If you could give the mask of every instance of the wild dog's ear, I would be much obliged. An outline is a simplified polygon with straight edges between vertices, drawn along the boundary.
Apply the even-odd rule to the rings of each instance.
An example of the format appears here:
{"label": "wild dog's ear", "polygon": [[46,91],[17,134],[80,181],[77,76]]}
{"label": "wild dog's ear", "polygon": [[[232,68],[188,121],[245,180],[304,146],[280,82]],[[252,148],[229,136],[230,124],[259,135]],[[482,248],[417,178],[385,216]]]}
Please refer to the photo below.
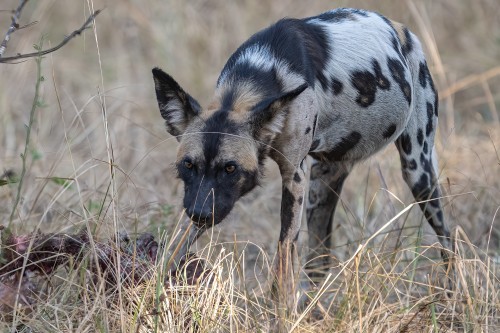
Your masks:
{"label": "wild dog's ear", "polygon": [[161,115],[166,121],[167,130],[171,135],[176,136],[178,141],[180,140],[179,135],[183,134],[188,125],[193,118],[201,112],[201,108],[197,101],[182,89],[179,85],[171,76],[164,72],[159,68],[154,68],[152,71],[155,84],[156,95],[160,110]]}
{"label": "wild dog's ear", "polygon": [[260,140],[271,139],[282,131],[285,121],[287,106],[292,101],[308,87],[307,83],[305,83],[291,91],[287,92],[263,100],[253,107],[250,122],[252,126],[253,134],[255,139]]}

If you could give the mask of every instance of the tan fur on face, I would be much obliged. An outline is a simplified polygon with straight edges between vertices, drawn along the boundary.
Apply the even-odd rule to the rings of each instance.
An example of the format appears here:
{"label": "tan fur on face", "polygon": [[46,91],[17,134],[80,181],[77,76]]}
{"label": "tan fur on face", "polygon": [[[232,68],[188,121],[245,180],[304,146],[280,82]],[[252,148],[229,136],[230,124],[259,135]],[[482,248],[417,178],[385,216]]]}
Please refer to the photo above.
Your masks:
{"label": "tan fur on face", "polygon": [[201,141],[202,134],[186,134],[186,137],[182,141],[178,149],[177,154],[177,162],[179,162],[187,156],[195,160],[199,159],[200,156],[203,156],[203,151]]}
{"label": "tan fur on face", "polygon": [[[243,124],[247,122],[249,112],[262,98],[253,85],[247,82],[242,82],[235,87],[228,84],[218,88],[215,95],[215,99],[201,113],[197,118],[196,122],[190,125],[188,132],[184,134],[178,149],[177,158],[178,162],[187,156],[191,157],[196,162],[202,162],[204,158],[203,146],[202,142],[203,138],[202,130],[206,121],[215,113],[221,109],[221,101],[225,91],[229,89],[235,89],[235,94],[236,98],[231,110],[228,113],[228,118],[235,123]],[[228,134],[223,137],[220,146],[218,156],[214,157],[213,166],[224,164],[230,161],[234,161],[247,171],[258,170],[257,148],[254,143],[253,139],[247,136],[243,137],[239,137],[235,134]]]}
{"label": "tan fur on face", "polygon": [[177,162],[188,156],[194,159],[200,158],[197,156],[203,156],[202,141],[202,135],[201,130],[203,127],[204,122],[202,119],[198,118],[191,124],[188,131],[183,135],[178,148],[177,155]]}
{"label": "tan fur on face", "polygon": [[232,135],[226,135],[222,140],[218,155],[214,162],[216,164],[223,164],[233,160],[246,171],[253,171],[258,169],[258,165],[257,148],[254,143],[253,139],[246,137],[240,137]]}
{"label": "tan fur on face", "polygon": [[210,118],[213,114],[219,110],[220,110],[221,106],[220,98],[216,97],[208,106],[206,110],[205,108],[201,113],[199,117],[205,121]]}
{"label": "tan fur on face", "polygon": [[[216,98],[217,102],[212,103],[211,105],[216,105],[220,108],[222,98],[228,90],[235,90],[234,95],[235,93],[236,98],[229,113],[229,119],[237,123],[245,123],[248,119],[248,112],[262,99],[262,95],[258,91],[250,82],[239,82],[236,86],[229,82],[218,88],[216,92]],[[210,114],[217,110],[219,109],[215,109]]]}
{"label": "tan fur on face", "polygon": [[[247,136],[239,136],[235,134],[226,134],[222,138],[217,156],[214,157],[212,167],[223,165],[230,161],[234,161],[246,171],[258,170],[258,153],[257,148],[253,139]],[[190,128],[188,133],[184,134],[178,149],[177,156],[177,162],[179,162],[187,156],[193,159],[195,163],[205,162],[202,140],[203,140],[203,134],[201,131],[204,121],[199,118],[199,123],[193,124]]]}

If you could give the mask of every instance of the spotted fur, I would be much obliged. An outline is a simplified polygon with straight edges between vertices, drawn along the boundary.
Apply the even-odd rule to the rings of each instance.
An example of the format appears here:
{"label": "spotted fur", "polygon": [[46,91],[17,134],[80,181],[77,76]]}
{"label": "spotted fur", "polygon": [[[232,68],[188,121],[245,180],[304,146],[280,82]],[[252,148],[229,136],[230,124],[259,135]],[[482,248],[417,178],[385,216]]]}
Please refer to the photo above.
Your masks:
{"label": "spotted fur", "polygon": [[[277,267],[283,267],[283,260],[297,238],[304,204],[308,207],[309,248],[316,249],[321,245],[325,252],[331,245],[332,219],[344,182],[353,166],[394,142],[399,151],[404,179],[418,201],[433,199],[420,205],[444,247],[449,247],[449,231],[444,221],[438,184],[434,143],[438,111],[438,97],[419,40],[407,28],[376,13],[355,9],[340,8],[312,17],[301,19],[283,19],[252,36],[231,55],[218,78],[213,101],[205,110],[167,74],[156,67],[153,71],[158,102],[169,133],[178,137],[180,144],[177,157],[178,174],[185,184],[184,207],[194,226],[186,246],[209,226],[221,222],[231,210],[236,201],[255,187],[261,178],[264,160],[269,157],[277,162],[282,178],[281,230],[279,240],[281,252]],[[307,164],[303,161],[308,154],[313,157],[310,180],[306,180]],[[304,202],[307,189],[309,200]]]}

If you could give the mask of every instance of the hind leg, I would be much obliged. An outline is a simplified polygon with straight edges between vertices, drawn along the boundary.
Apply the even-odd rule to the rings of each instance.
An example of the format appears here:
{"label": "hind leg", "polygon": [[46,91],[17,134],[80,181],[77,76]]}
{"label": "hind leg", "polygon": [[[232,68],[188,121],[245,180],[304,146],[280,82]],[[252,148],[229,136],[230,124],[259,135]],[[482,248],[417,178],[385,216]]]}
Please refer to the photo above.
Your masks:
{"label": "hind leg", "polygon": [[314,160],[311,166],[311,170],[308,201],[307,208],[307,215],[309,246],[308,262],[306,266],[308,270],[309,278],[315,282],[319,282],[326,274],[330,266],[330,258],[329,251],[331,247],[331,237],[334,212],[339,199],[343,184],[349,173],[350,167],[341,164],[325,163]]}
{"label": "hind leg", "polygon": [[[410,188],[416,201],[420,202],[420,207],[429,223],[437,234],[439,241],[444,248],[441,252],[443,258],[446,262],[448,258],[448,253],[446,249],[451,249],[450,233],[448,227],[445,222],[443,212],[441,200],[442,195],[437,180],[438,171],[436,158],[434,150],[434,133],[437,120],[432,109],[432,105],[427,103],[428,107],[427,118],[423,117],[421,113],[416,115],[411,119],[406,128],[401,135],[396,141],[396,145],[400,155],[403,177]],[[425,119],[419,119],[417,115]],[[425,202],[420,201],[430,200]]]}

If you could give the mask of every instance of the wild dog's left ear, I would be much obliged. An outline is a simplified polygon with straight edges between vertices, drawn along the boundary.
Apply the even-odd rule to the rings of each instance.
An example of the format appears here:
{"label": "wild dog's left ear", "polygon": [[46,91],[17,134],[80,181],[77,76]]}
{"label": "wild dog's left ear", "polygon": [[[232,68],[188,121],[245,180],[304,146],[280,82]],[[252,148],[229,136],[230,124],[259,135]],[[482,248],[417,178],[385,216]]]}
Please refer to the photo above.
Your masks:
{"label": "wild dog's left ear", "polygon": [[157,99],[162,117],[166,120],[167,131],[172,135],[177,137],[178,142],[180,139],[179,135],[183,134],[186,128],[192,119],[201,112],[201,108],[197,101],[184,91],[176,81],[169,75],[158,68],[154,68],[152,71],[154,80]]}
{"label": "wild dog's left ear", "polygon": [[309,86],[306,82],[295,89],[277,96],[275,96],[265,99],[254,106],[252,110],[252,115],[250,121],[252,127],[254,138],[258,140],[272,139],[274,136],[282,131],[285,122],[287,107],[290,102],[291,102]]}

